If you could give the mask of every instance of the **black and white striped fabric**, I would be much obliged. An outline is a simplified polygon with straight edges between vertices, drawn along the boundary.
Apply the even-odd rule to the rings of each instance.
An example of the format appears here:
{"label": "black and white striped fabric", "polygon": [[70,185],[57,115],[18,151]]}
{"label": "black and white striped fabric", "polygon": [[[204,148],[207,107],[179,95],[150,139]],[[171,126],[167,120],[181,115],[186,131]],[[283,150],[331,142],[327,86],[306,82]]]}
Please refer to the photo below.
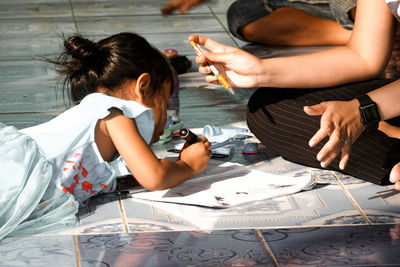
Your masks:
{"label": "black and white striped fabric", "polygon": [[[351,100],[370,91],[394,81],[387,79],[375,80],[323,89],[314,89],[310,90],[300,89],[262,88],[258,89],[249,100],[247,116],[247,122],[250,129],[261,142],[269,149],[291,161],[311,167],[320,168],[320,164],[315,157],[327,140],[323,140],[320,144],[313,148],[309,147],[308,143],[310,139],[317,131],[320,125],[320,116],[308,116],[303,110],[303,106],[317,104],[324,101],[335,100]],[[400,161],[400,140],[388,137],[380,131],[368,133],[364,132],[352,146],[350,158],[344,173],[378,184],[389,184],[388,175],[392,167]],[[326,168],[340,172],[338,166],[340,155]],[[400,126],[400,117],[389,122],[394,125]]]}

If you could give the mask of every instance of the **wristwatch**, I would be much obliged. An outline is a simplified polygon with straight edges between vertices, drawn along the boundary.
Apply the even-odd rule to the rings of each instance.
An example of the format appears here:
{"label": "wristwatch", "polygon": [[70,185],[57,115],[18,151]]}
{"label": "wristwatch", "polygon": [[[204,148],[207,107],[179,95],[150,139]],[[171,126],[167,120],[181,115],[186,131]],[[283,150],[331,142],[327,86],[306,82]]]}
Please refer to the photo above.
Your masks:
{"label": "wristwatch", "polygon": [[377,105],[372,100],[369,96],[365,94],[357,98],[360,104],[359,110],[360,112],[361,120],[365,127],[367,132],[370,132],[378,129],[379,123],[380,119],[381,120]]}

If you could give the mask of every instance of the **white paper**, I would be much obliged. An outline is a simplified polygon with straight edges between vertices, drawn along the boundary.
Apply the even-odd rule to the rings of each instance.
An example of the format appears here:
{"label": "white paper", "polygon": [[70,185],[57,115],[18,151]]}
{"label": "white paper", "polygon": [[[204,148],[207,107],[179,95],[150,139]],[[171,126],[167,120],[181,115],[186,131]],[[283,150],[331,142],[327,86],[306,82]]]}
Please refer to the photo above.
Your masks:
{"label": "white paper", "polygon": [[173,188],[160,191],[149,191],[136,193],[132,193],[131,197],[142,199],[157,201],[179,203],[211,207],[226,208],[253,201],[278,197],[295,193],[303,190],[307,190],[311,188],[316,184],[316,180],[311,173],[303,176],[291,177],[267,173],[262,171],[249,169],[242,165],[228,162],[210,161],[206,170],[201,174]]}

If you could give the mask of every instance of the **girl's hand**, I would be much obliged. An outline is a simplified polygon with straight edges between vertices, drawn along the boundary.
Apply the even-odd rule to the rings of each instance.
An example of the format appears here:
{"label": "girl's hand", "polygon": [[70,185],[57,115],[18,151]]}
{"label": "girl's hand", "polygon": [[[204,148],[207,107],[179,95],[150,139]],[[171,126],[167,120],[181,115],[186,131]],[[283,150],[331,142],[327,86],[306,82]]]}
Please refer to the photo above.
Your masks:
{"label": "girl's hand", "polygon": [[161,9],[162,15],[166,16],[173,12],[175,9],[179,9],[180,14],[183,14],[193,6],[197,5],[205,1],[206,0],[170,0],[168,3],[164,4],[162,8]]}
{"label": "girl's hand", "polygon": [[336,157],[341,151],[341,159],[339,165],[340,169],[344,170],[349,159],[352,145],[365,129],[360,119],[359,108],[359,104],[356,99],[351,101],[331,101],[325,102],[312,106],[305,106],[304,110],[307,114],[312,116],[321,115],[320,128],[314,136],[310,139],[309,143],[310,147],[314,147],[316,145],[327,136],[329,136],[329,140],[317,154],[317,158],[323,168],[327,167]]}
{"label": "girl's hand", "polygon": [[199,67],[200,74],[207,75],[206,81],[210,83],[218,84],[218,80],[213,74],[208,66],[205,66],[206,62],[212,64],[217,68],[220,73],[228,82],[231,86],[247,88],[258,86],[260,77],[264,71],[262,60],[240,49],[224,45],[204,36],[193,35],[189,37],[189,41],[193,41],[205,47],[211,51],[204,49],[202,51],[204,55],[196,57],[196,63],[203,66]]}
{"label": "girl's hand", "polygon": [[201,173],[207,166],[209,160],[212,154],[211,151],[211,145],[208,141],[206,137],[203,136],[199,137],[199,141],[191,145],[184,147],[181,152],[180,156],[180,160],[184,161],[191,169],[194,175]]}

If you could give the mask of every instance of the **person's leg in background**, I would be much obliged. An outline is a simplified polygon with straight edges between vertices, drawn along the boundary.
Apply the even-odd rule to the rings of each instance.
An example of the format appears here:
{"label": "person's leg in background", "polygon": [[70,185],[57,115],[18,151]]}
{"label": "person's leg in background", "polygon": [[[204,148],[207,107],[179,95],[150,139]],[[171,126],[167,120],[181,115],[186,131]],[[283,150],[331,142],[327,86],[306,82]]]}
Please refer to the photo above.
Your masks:
{"label": "person's leg in background", "polygon": [[242,40],[269,45],[292,46],[320,46],[345,44],[350,37],[355,14],[356,0],[341,0],[331,1],[327,0],[316,3],[312,0],[304,1],[268,0],[238,0],[230,6],[227,13],[229,29],[234,36]]}

